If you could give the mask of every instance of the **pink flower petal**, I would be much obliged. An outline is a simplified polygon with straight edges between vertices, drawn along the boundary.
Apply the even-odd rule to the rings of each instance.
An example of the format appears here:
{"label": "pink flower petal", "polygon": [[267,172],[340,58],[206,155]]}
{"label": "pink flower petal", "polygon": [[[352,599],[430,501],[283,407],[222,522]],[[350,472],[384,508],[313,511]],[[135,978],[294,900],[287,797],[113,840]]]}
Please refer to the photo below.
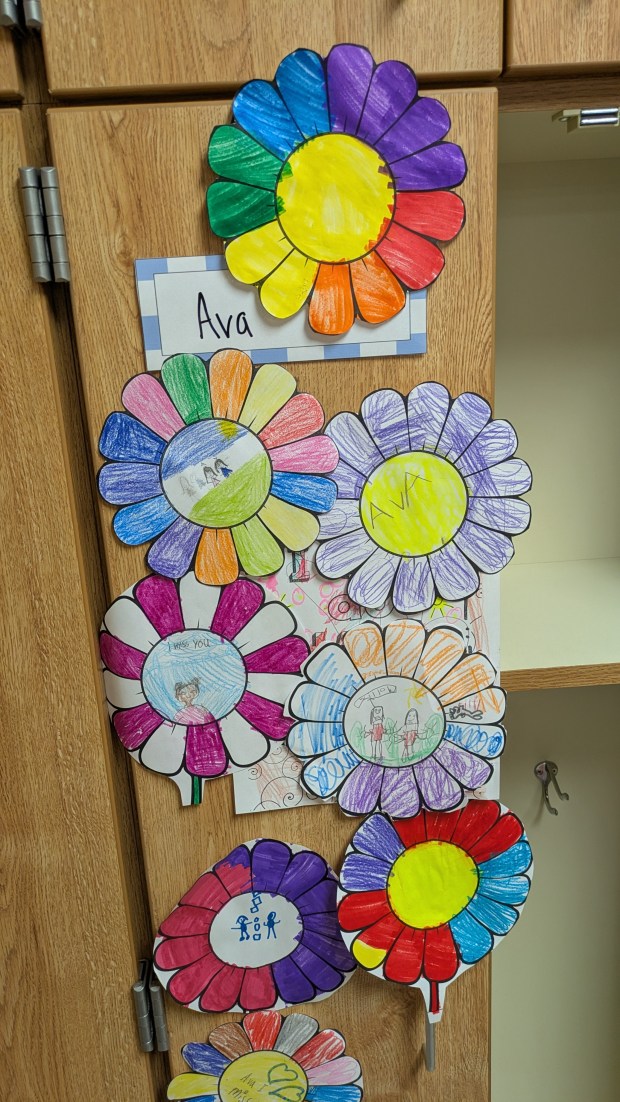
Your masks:
{"label": "pink flower petal", "polygon": [[117,735],[127,750],[132,751],[140,747],[150,736],[162,722],[162,718],[150,705],[145,703],[134,708],[115,712],[113,719],[113,724]]}
{"label": "pink flower petal", "polygon": [[263,647],[244,657],[245,668],[248,672],[263,673],[277,672],[286,673],[297,673],[310,652],[306,641],[297,636],[290,636]]}
{"label": "pink flower petal", "polygon": [[107,668],[116,675],[128,678],[139,679],[146,657],[145,653],[132,647],[106,632],[102,632],[99,639],[101,658]]}
{"label": "pink flower petal", "polygon": [[201,935],[174,937],[167,939],[160,943],[155,952],[155,962],[158,968],[167,971],[184,967],[201,959],[210,952],[210,942],[207,934],[199,934]]}
{"label": "pink flower petal", "polygon": [[282,705],[265,699],[246,691],[236,709],[251,725],[271,739],[280,740],[286,738],[295,720],[284,716]]}
{"label": "pink flower petal", "polygon": [[181,899],[181,903],[197,908],[203,908],[214,911],[219,911],[224,904],[230,899],[230,894],[219,878],[212,872],[205,872]]}
{"label": "pink flower petal", "polygon": [[[186,968],[180,970],[172,977],[168,986],[168,991],[176,1000],[185,1005],[194,1001],[206,987],[212,979],[216,975],[223,969],[224,964],[210,951],[202,958]],[[157,965],[157,950],[154,961]]]}
{"label": "pink flower petal", "polygon": [[129,380],[122,392],[122,402],[126,410],[166,441],[186,426],[162,385],[151,375],[144,373],[136,376]]}
{"label": "pink flower petal", "polygon": [[172,938],[185,937],[192,935],[202,935],[207,934],[215,916],[213,911],[193,906],[179,905],[162,923],[159,931],[163,936]]}
{"label": "pink flower petal", "polygon": [[269,450],[307,437],[321,429],[324,423],[324,412],[321,405],[316,398],[308,394],[302,393],[293,396],[272,419],[260,433],[259,438],[265,447]]}
{"label": "pink flower petal", "polygon": [[180,603],[176,585],[172,580],[156,575],[149,575],[138,583],[133,591],[135,599],[157,631],[161,637],[184,630],[184,625]]}
{"label": "pink flower petal", "polygon": [[269,452],[273,470],[287,472],[314,473],[332,473],[340,460],[336,447],[330,438],[324,435],[313,437],[299,441],[274,449]]}
{"label": "pink flower petal", "polygon": [[272,1007],[276,1000],[276,993],[271,966],[267,965],[260,968],[247,969],[242,984],[239,999],[239,1003],[244,1011],[249,1011],[265,1009]]}
{"label": "pink flower petal", "polygon": [[222,774],[227,769],[227,754],[221,736],[219,724],[214,721],[200,726],[191,726],[187,728],[186,749],[186,767],[191,774],[201,777],[214,777]]}
{"label": "pink flower petal", "polygon": [[247,624],[263,605],[265,599],[262,587],[258,584],[246,579],[240,579],[223,588],[211,626],[211,631],[229,639],[233,639],[243,627]]}
{"label": "pink flower petal", "polygon": [[200,1008],[204,1011],[222,1012],[231,1010],[238,1000],[244,973],[244,969],[231,965],[227,965],[216,974],[203,992],[200,1001]]}
{"label": "pink flower petal", "polygon": [[361,1076],[361,1069],[357,1060],[347,1056],[342,1056],[337,1059],[311,1069],[306,1072],[309,1084],[314,1085],[342,1085],[354,1083]]}

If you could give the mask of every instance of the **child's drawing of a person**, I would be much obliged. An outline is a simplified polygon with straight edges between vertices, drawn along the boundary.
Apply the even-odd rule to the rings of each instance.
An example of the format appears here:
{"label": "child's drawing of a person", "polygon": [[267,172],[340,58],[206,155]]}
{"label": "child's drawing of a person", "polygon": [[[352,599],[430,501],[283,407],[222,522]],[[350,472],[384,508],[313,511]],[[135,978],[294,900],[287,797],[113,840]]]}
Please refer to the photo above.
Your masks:
{"label": "child's drawing of a person", "polygon": [[263,924],[267,929],[267,941],[273,936],[274,940],[277,937],[275,929],[275,925],[279,924],[280,920],[277,919],[275,911],[270,911],[267,916],[266,920]]}
{"label": "child's drawing of a person", "polygon": [[239,941],[241,942],[250,940],[250,936],[248,930],[249,921],[248,917],[244,915],[239,915],[235,924],[231,929],[240,932],[240,936]]}
{"label": "child's drawing of a person", "polygon": [[374,760],[380,760],[382,753],[382,742],[385,731],[384,722],[384,711],[382,706],[372,706],[371,709],[370,721],[371,737],[372,756]]}
{"label": "child's drawing of a person", "polygon": [[402,751],[402,760],[408,759],[419,732],[419,716],[416,708],[410,708],[406,715],[404,725],[402,732],[402,740],[403,744]]}
{"label": "child's drawing of a person", "polygon": [[198,678],[194,678],[187,682],[176,682],[173,694],[183,707],[174,716],[175,722],[187,725],[202,725],[210,719],[209,713],[206,709],[194,703],[200,692],[200,683]]}

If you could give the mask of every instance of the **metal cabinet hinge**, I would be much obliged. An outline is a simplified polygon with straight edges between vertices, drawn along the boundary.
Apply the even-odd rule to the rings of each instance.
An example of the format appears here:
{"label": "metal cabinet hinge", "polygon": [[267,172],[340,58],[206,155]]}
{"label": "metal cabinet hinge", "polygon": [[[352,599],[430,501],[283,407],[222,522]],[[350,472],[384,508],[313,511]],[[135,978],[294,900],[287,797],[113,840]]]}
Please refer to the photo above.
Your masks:
{"label": "metal cabinet hinge", "polygon": [[9,27],[13,29],[20,29],[41,30],[43,20],[41,6],[41,0],[0,0],[0,26]]}
{"label": "metal cabinet hinge", "polygon": [[556,112],[552,117],[552,121],[559,121],[567,124],[567,133],[584,127],[601,126],[618,126],[620,122],[620,109],[616,107],[567,109]]}
{"label": "metal cabinet hinge", "polygon": [[54,281],[65,284],[71,280],[65,233],[65,228],[59,189],[57,170],[51,166],[40,168],[29,166],[19,169],[22,203],[24,212],[34,280],[43,283]]}
{"label": "metal cabinet hinge", "polygon": [[167,1052],[169,1048],[169,1041],[162,987],[154,975],[151,961],[143,958],[140,962],[140,977],[132,986],[140,1049],[145,1052]]}

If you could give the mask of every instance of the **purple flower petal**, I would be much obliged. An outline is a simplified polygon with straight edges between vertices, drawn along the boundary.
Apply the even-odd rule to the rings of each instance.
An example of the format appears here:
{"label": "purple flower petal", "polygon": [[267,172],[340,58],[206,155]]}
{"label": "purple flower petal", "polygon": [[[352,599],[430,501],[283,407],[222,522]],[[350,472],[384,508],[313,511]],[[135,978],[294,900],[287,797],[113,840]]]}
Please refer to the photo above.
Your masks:
{"label": "purple flower petal", "polygon": [[312,1000],[316,993],[314,986],[295,963],[291,955],[272,964],[273,977],[280,997],[285,1003],[296,1004]]}
{"label": "purple flower petal", "polygon": [[327,578],[341,578],[353,572],[372,555],[376,549],[376,545],[367,534],[364,529],[359,529],[353,532],[328,541],[320,546],[316,555],[316,564],[319,571]]}
{"label": "purple flower petal", "polygon": [[182,517],[178,518],[152,545],[147,556],[147,562],[152,569],[165,577],[177,579],[183,576],[189,570],[202,531],[201,527]]}
{"label": "purple flower petal", "polygon": [[382,784],[380,798],[380,805],[382,811],[396,818],[405,818],[412,817],[417,814],[420,806],[420,796],[412,767],[404,768],[386,768]]}
{"label": "purple flower petal", "polygon": [[374,61],[369,51],[363,47],[349,44],[340,44],[332,48],[327,59],[327,87],[331,128],[332,132],[355,134],[357,129],[374,69]]}
{"label": "purple flower petal", "polygon": [[520,499],[512,498],[479,497],[470,499],[467,511],[468,519],[485,527],[490,528],[513,535],[519,534],[526,530],[529,525],[531,516],[530,506]]}
{"label": "purple flower petal", "polygon": [[379,795],[383,773],[383,767],[367,762],[362,762],[349,776],[345,781],[339,793],[338,800],[343,811],[353,814],[367,814],[375,810],[378,805]]}
{"label": "purple flower petal", "polygon": [[390,163],[390,168],[398,191],[426,191],[452,188],[459,185],[464,180],[467,170],[465,159],[461,148],[453,143],[441,142],[436,145]]}
{"label": "purple flower petal", "polygon": [[195,776],[206,777],[218,776],[225,772],[228,762],[218,723],[214,721],[210,723],[198,726],[191,726],[187,728],[186,746],[186,769]]}
{"label": "purple flower petal", "polygon": [[373,73],[358,129],[357,136],[362,140],[372,145],[396,122],[415,98],[417,93],[417,82],[414,74],[409,66],[402,62],[391,60],[379,64]]}
{"label": "purple flower petal", "polygon": [[420,789],[423,805],[431,810],[446,810],[456,807],[463,799],[463,788],[443,767],[432,754],[431,756],[413,767],[416,780]]}
{"label": "purple flower petal", "polygon": [[458,396],[453,402],[447,417],[439,440],[436,447],[436,453],[452,461],[456,461],[486,425],[491,418],[491,407],[482,397],[473,393],[465,393]]}
{"label": "purple flower petal", "polygon": [[375,609],[381,608],[387,599],[400,561],[399,557],[381,548],[377,548],[371,556],[358,570],[351,579],[348,586],[348,594],[352,600],[363,607]]}
{"label": "purple flower petal", "polygon": [[432,604],[435,597],[435,585],[427,557],[401,559],[396,576],[392,598],[395,609],[400,612],[409,613],[419,612],[429,608]]}
{"label": "purple flower petal", "polygon": [[493,497],[514,496],[528,491],[532,484],[532,475],[529,466],[522,460],[518,458],[513,458],[489,468],[469,475],[465,479],[469,490],[472,496]]}
{"label": "purple flower petal", "polygon": [[382,463],[383,457],[358,417],[348,411],[336,415],[328,424],[325,431],[337,447],[341,459],[356,470],[367,476]]}
{"label": "purple flower petal", "polygon": [[384,890],[387,884],[388,877],[391,871],[393,863],[366,855],[353,853],[349,853],[345,858],[341,871],[340,880],[342,889],[346,892]]}
{"label": "purple flower petal", "polygon": [[372,393],[363,400],[361,408],[362,417],[375,443],[385,458],[410,450],[407,412],[404,398],[397,391],[385,389]]}
{"label": "purple flower petal", "polygon": [[342,973],[323,960],[304,944],[304,940],[293,952],[290,958],[312,981],[319,992],[334,991],[341,985],[343,978]]}
{"label": "purple flower petal", "polygon": [[301,895],[303,895],[328,876],[328,869],[325,861],[320,855],[313,852],[304,850],[294,854],[281,882],[279,890],[287,899],[294,901]]}
{"label": "purple flower petal", "polygon": [[265,599],[264,592],[261,586],[247,579],[239,579],[222,589],[216,611],[211,626],[213,632],[228,639],[233,639],[257,613],[264,603]]}
{"label": "purple flower petal", "polygon": [[450,117],[447,110],[441,102],[430,97],[421,97],[415,100],[400,117],[375,144],[378,151],[388,162],[394,162],[434,144],[443,138],[450,128]]}
{"label": "purple flower petal", "polygon": [[454,538],[456,545],[481,569],[487,573],[496,573],[505,567],[514,555],[514,548],[510,538],[498,532],[473,524],[466,520]]}
{"label": "purple flower petal", "polygon": [[342,936],[337,916],[337,911],[322,914],[308,915],[304,916],[304,930],[310,930],[321,934],[326,937],[336,940]]}
{"label": "purple flower petal", "polygon": [[461,600],[475,593],[479,586],[479,577],[477,572],[455,544],[453,541],[428,557],[436,587],[441,596],[449,600]]}
{"label": "purple flower petal", "polygon": [[301,914],[318,914],[327,911],[336,911],[337,883],[336,879],[326,878],[296,898],[295,904]]}
{"label": "purple flower petal", "polygon": [[359,504],[359,500],[347,500],[339,498],[328,514],[319,515],[320,534],[318,539],[334,538],[354,531],[362,527]]}
{"label": "purple flower petal", "polygon": [[474,789],[486,784],[493,772],[493,768],[489,763],[466,750],[444,741],[434,752],[435,757],[452,775],[458,782],[468,789]]}
{"label": "purple flower petal", "polygon": [[360,496],[366,480],[365,476],[342,461],[341,460],[330,476],[336,482],[338,489],[338,498],[351,499],[356,499]]}
{"label": "purple flower petal", "polygon": [[512,457],[517,447],[517,438],[514,429],[509,422],[502,420],[494,420],[489,423],[479,434],[458,460],[457,467],[462,476],[466,476],[476,472],[484,470]]}
{"label": "purple flower petal", "polygon": [[[394,828],[385,817],[379,814],[373,814],[361,825],[354,835],[353,843],[356,851],[387,861],[394,862],[404,849],[403,843]],[[401,772],[397,769],[385,769],[385,774]]]}
{"label": "purple flower petal", "polygon": [[281,882],[291,862],[291,852],[288,846],[281,842],[274,840],[259,840],[252,850],[252,882],[253,890],[259,892],[263,891],[275,894],[279,892]]}
{"label": "purple flower petal", "polygon": [[322,932],[310,931],[305,926],[302,941],[302,945],[313,952],[317,956],[342,972],[353,971],[355,963],[341,936],[334,938],[329,938]]}
{"label": "purple flower petal", "polygon": [[155,576],[147,576],[134,587],[134,599],[162,638],[173,633],[184,630],[184,623],[177,588],[173,581],[167,578]]}
{"label": "purple flower petal", "polygon": [[110,503],[124,505],[143,501],[161,494],[160,468],[158,464],[130,462],[105,464],[100,470],[98,477],[98,486],[101,496]]}
{"label": "purple flower petal", "polygon": [[412,450],[434,451],[444,426],[450,406],[450,394],[443,385],[436,383],[422,383],[413,389],[408,396],[408,414],[410,445]]}

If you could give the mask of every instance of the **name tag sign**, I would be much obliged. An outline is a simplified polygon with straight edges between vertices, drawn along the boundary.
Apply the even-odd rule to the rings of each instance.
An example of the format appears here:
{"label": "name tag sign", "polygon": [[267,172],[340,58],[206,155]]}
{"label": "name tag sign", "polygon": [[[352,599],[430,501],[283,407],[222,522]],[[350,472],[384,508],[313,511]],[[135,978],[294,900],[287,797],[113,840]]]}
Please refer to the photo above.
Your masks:
{"label": "name tag sign", "polygon": [[135,270],[147,369],[158,372],[167,356],[191,352],[208,358],[221,348],[234,347],[247,351],[255,363],[300,361],[418,354],[426,352],[426,291],[410,292],[404,309],[388,322],[372,326],[358,320],[346,334],[334,338],[316,334],[309,327],[305,309],[283,322],[274,318],[262,308],[255,288],[236,282],[227,271],[223,254],[210,256],[143,259],[135,260]]}

